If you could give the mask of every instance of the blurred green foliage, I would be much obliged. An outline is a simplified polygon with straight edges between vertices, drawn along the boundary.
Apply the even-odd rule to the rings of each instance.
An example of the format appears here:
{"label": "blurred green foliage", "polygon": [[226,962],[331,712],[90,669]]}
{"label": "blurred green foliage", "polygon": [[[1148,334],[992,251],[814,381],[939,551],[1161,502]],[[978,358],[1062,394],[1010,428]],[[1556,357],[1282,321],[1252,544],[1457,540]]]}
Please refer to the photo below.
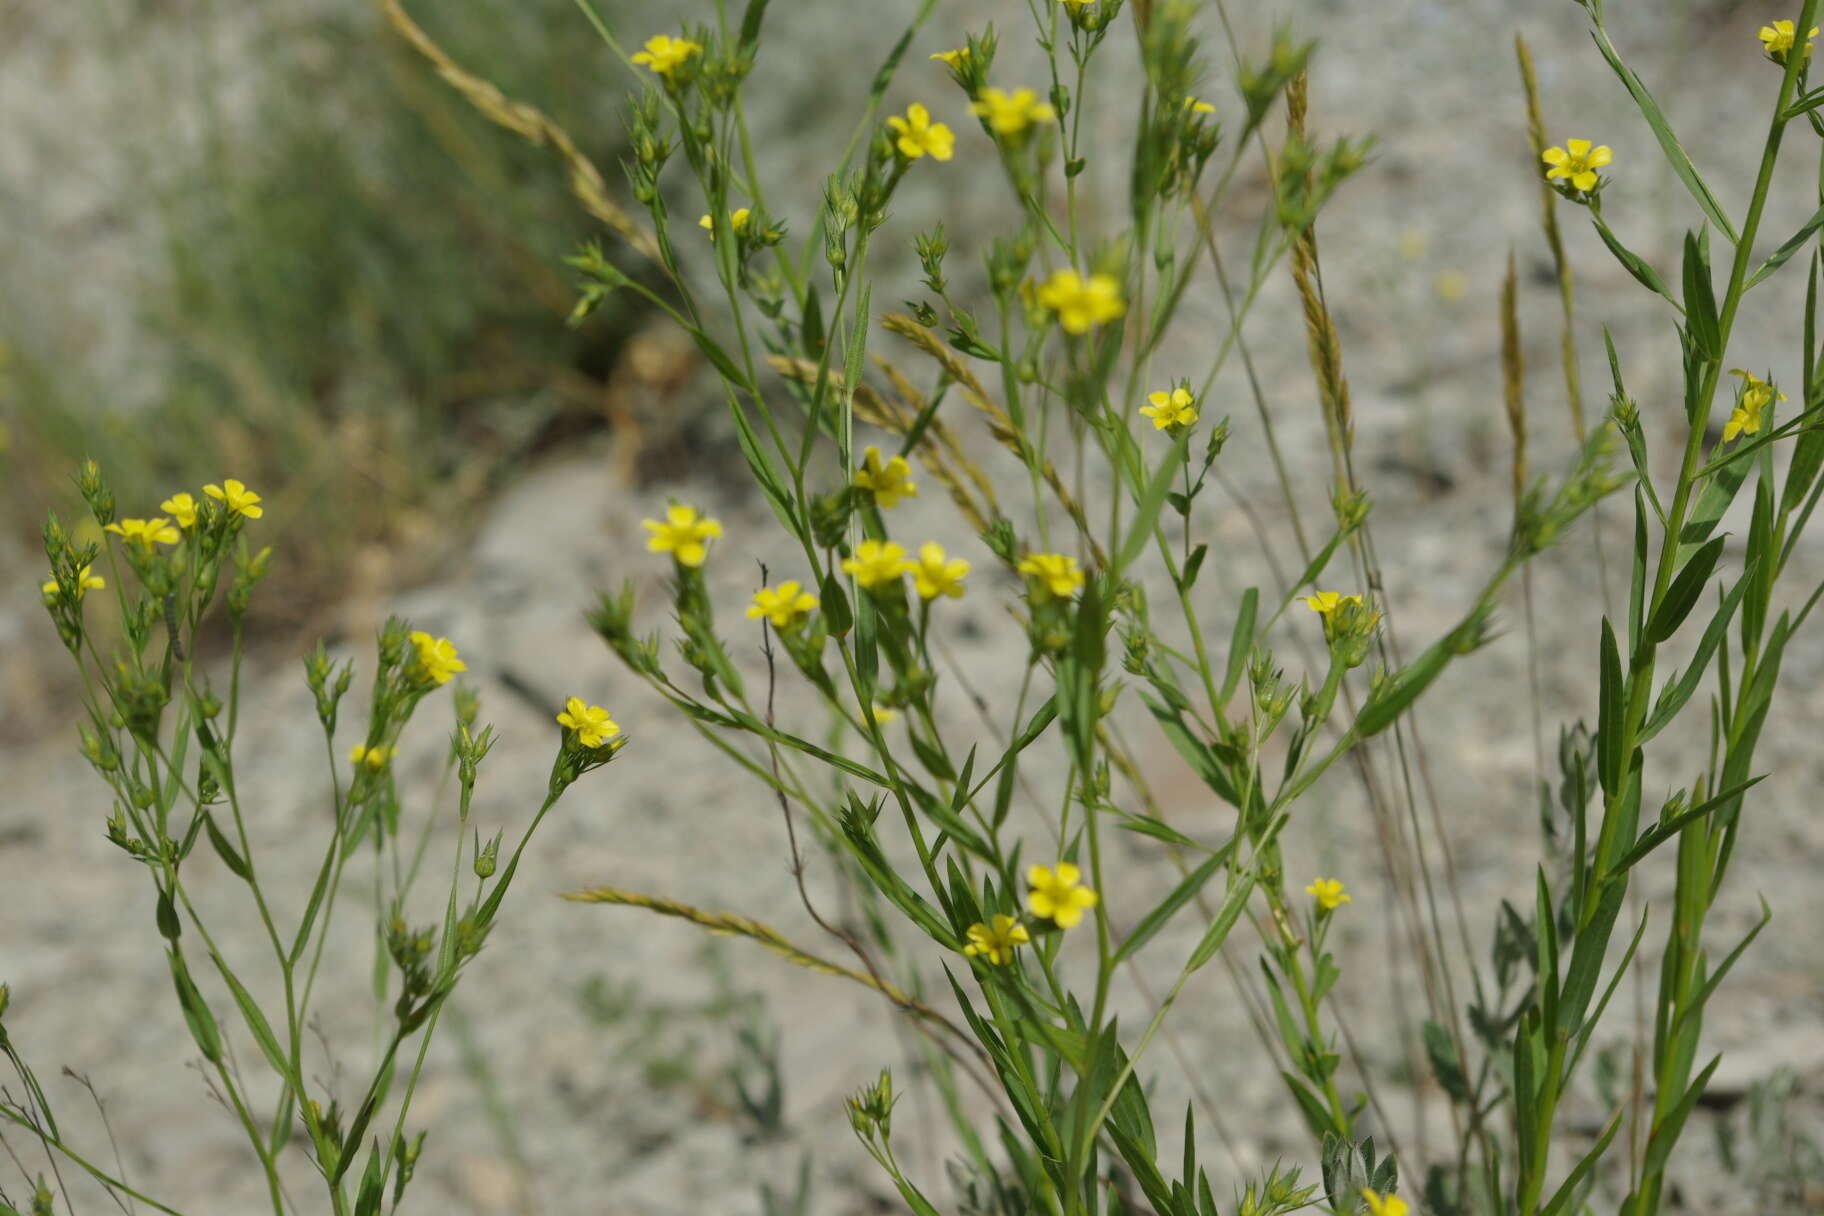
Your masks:
{"label": "blurred green foliage", "polygon": [[[145,404],[123,409],[97,372],[59,354],[57,342],[15,344],[0,409],[8,416],[9,509],[25,521],[69,500],[56,472],[89,455],[103,462],[127,513],[146,513],[171,490],[232,474],[258,487],[278,508],[269,517],[302,582],[333,595],[360,547],[380,541],[404,563],[434,561],[452,518],[540,446],[600,422],[604,377],[633,318],[620,311],[577,332],[562,325],[573,299],[559,259],[597,229],[569,195],[561,165],[477,115],[392,34],[368,0],[327,0],[304,11],[266,10],[236,52],[199,36],[194,61],[172,64],[147,98],[145,80],[118,83],[123,125],[144,106],[196,106],[201,137],[168,123],[135,150],[163,238],[130,309],[135,352],[158,381]],[[460,62],[480,62],[505,93],[546,109],[597,163],[611,168],[617,156],[622,95],[611,60],[568,0],[465,0],[457,4],[419,4],[415,17]],[[32,307],[9,282],[0,315]],[[200,19],[136,12],[130,23]],[[133,37],[131,28],[96,33],[98,37]]]}

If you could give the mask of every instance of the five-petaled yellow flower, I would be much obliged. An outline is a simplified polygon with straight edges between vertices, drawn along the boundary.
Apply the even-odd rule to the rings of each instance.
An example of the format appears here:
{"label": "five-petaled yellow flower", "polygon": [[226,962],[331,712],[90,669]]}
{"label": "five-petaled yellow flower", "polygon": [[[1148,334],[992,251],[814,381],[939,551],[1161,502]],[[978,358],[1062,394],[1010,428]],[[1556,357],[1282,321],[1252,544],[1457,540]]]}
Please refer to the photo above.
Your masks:
{"label": "five-petaled yellow flower", "polygon": [[865,540],[858,545],[854,556],[844,559],[841,570],[854,576],[856,583],[864,589],[870,590],[897,582],[907,568],[906,550],[896,543]]}
{"label": "five-petaled yellow flower", "polygon": [[631,56],[632,63],[647,66],[656,75],[667,77],[692,55],[702,53],[702,45],[690,40],[661,34],[648,39],[643,50]]}
{"label": "five-petaled yellow flower", "polygon": [[1036,123],[1055,120],[1055,110],[1048,104],[1040,101],[1036,93],[1028,88],[1020,88],[1010,94],[996,87],[983,87],[979,99],[971,104],[971,112],[985,119],[993,132],[1004,137],[1017,136]]}
{"label": "five-petaled yellow flower", "polygon": [[1319,877],[1305,888],[1306,893],[1312,895],[1322,910],[1326,912],[1332,911],[1344,903],[1352,902],[1352,897],[1346,891],[1344,885],[1340,880]]}
{"label": "five-petaled yellow flower", "polygon": [[1057,313],[1060,326],[1069,334],[1082,335],[1092,327],[1119,318],[1125,311],[1118,280],[1109,274],[1095,273],[1085,279],[1073,270],[1062,269],[1053,273],[1037,293],[1038,303]]}
{"label": "five-petaled yellow flower", "polygon": [[1139,411],[1142,415],[1151,418],[1156,429],[1163,430],[1173,426],[1188,426],[1196,422],[1199,417],[1194,398],[1187,388],[1179,387],[1169,391],[1156,391],[1149,394],[1150,405],[1141,407]]}
{"label": "five-petaled yellow flower", "polygon": [[902,456],[892,456],[883,466],[880,450],[873,445],[865,449],[862,464],[854,473],[853,484],[858,488],[872,492],[879,508],[890,509],[897,505],[902,498],[917,497],[917,487],[910,477],[910,466]]}
{"label": "five-petaled yellow flower", "polygon": [[[731,228],[737,235],[744,232],[750,220],[751,209],[743,207],[735,210],[729,214],[729,223]],[[710,231],[713,239],[714,222],[711,215],[705,214],[699,219],[698,226],[703,229]]]}
{"label": "five-petaled yellow flower", "polygon": [[1060,928],[1069,929],[1081,921],[1086,910],[1096,905],[1099,897],[1094,890],[1081,884],[1081,872],[1075,864],[1061,861],[1055,869],[1041,865],[1030,866],[1027,875],[1030,890],[1027,896],[1027,905],[1034,915],[1052,920]]}
{"label": "five-petaled yellow flower", "polygon": [[1311,609],[1327,619],[1343,606],[1350,604],[1361,605],[1363,601],[1361,595],[1346,595],[1332,591],[1319,591],[1312,595],[1297,597],[1303,602],[1307,604]]}
{"label": "five-petaled yellow flower", "polygon": [[126,540],[138,543],[149,552],[155,543],[176,544],[182,539],[180,531],[165,517],[160,516],[147,519],[125,518],[107,525],[105,530],[116,533]]}
{"label": "five-petaled yellow flower", "polygon": [[929,56],[930,59],[943,62],[952,69],[960,70],[963,64],[968,61],[970,54],[969,50],[966,46],[961,48],[935,53]]}
{"label": "five-petaled yellow flower", "polygon": [[455,674],[466,670],[466,665],[458,656],[457,650],[447,637],[434,638],[424,631],[413,631],[408,637],[416,652],[418,674],[438,685],[446,684]]}
{"label": "five-petaled yellow flower", "polygon": [[783,631],[800,627],[820,602],[817,597],[804,590],[797,580],[788,580],[773,588],[764,587],[757,590],[747,611],[748,619],[768,618],[776,629]]}
{"label": "five-petaled yellow flower", "polygon": [[965,592],[963,581],[972,566],[967,560],[959,558],[949,559],[941,545],[935,542],[927,542],[919,547],[917,561],[911,566],[917,592],[926,601],[942,596],[961,598]]}
{"label": "five-petaled yellow flower", "polygon": [[1586,192],[1595,189],[1599,180],[1596,170],[1611,163],[1613,159],[1612,149],[1606,145],[1592,146],[1591,140],[1569,139],[1563,147],[1549,147],[1542,154],[1543,162],[1551,167],[1547,174],[1549,180],[1568,179],[1575,189]]}
{"label": "five-petaled yellow flower", "polygon": [[1086,577],[1074,558],[1062,554],[1041,553],[1028,555],[1019,562],[1017,569],[1019,573],[1034,576],[1051,595],[1063,598],[1072,595],[1084,585]]}
{"label": "five-petaled yellow flower", "polygon": [[[1784,63],[1785,57],[1796,41],[1796,26],[1792,19],[1781,19],[1759,29],[1758,36],[1768,54],[1777,62]],[[1819,28],[1814,26],[1809,31],[1803,53],[1808,59],[1813,51],[1813,43],[1808,39],[1815,39],[1819,33]]]}
{"label": "five-petaled yellow flower", "polygon": [[1774,400],[1787,401],[1785,394],[1777,392],[1770,384],[1741,369],[1731,369],[1730,374],[1742,377],[1745,383],[1740,399],[1724,428],[1723,437],[1725,442],[1734,440],[1739,434],[1757,434],[1762,428],[1764,411]]}
{"label": "five-petaled yellow flower", "polygon": [[1408,1216],[1411,1209],[1405,1200],[1391,1193],[1384,1196],[1370,1188],[1363,1188],[1361,1192],[1363,1199],[1368,1206],[1369,1216]]}
{"label": "five-petaled yellow flower", "polygon": [[642,526],[654,534],[646,541],[649,552],[670,552],[680,565],[694,568],[702,565],[708,555],[705,541],[722,536],[722,525],[718,520],[700,515],[695,508],[674,503],[668,507],[664,522],[650,519],[642,521]]}
{"label": "five-petaled yellow flower", "polygon": [[916,160],[928,154],[939,162],[949,161],[953,156],[954,134],[948,126],[940,122],[933,122],[927,107],[918,103],[912,103],[904,117],[890,116],[886,121],[897,137],[895,145],[900,154],[909,160]]}
{"label": "five-petaled yellow flower", "polygon": [[993,917],[992,925],[978,922],[967,929],[968,942],[963,949],[964,954],[971,957],[982,956],[992,965],[1006,965],[1012,961],[1016,946],[1030,943],[1030,934],[1024,925],[1010,915],[998,914]]}
{"label": "five-petaled yellow flower", "polygon": [[395,750],[380,744],[371,748],[361,744],[356,744],[349,753],[349,760],[357,766],[363,766],[372,771],[383,769],[392,756]]}
{"label": "five-petaled yellow flower", "polygon": [[221,485],[209,484],[204,486],[205,494],[224,503],[230,514],[237,514],[249,519],[258,519],[263,516],[262,497],[249,489],[239,480],[228,478]]}
{"label": "five-petaled yellow flower", "polygon": [[181,529],[188,530],[195,526],[199,509],[199,505],[189,492],[180,492],[160,503],[160,510],[172,516]]}
{"label": "five-petaled yellow flower", "polygon": [[565,711],[555,716],[557,723],[575,732],[577,743],[583,747],[593,749],[601,747],[621,734],[621,729],[613,720],[605,708],[589,705],[582,699],[574,696],[567,699]]}
{"label": "five-petaled yellow flower", "polygon": [[[105,580],[92,573],[92,566],[84,564],[78,571],[75,589],[76,599],[81,600],[89,589],[105,589]],[[51,580],[43,584],[41,590],[46,595],[55,595],[60,589],[58,582],[54,576]]]}

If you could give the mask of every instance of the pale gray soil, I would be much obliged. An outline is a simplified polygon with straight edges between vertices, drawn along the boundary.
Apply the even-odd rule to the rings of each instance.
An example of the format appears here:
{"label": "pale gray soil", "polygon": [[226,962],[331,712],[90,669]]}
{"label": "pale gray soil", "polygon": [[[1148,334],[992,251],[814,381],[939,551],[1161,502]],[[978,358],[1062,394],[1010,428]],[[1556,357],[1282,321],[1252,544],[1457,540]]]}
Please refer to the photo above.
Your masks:
{"label": "pale gray soil", "polygon": [[[502,921],[457,998],[528,1169],[490,1123],[476,1070],[447,1024],[432,1052],[411,1124],[433,1128],[408,1210],[424,1212],[760,1212],[760,1184],[784,1190],[810,1153],[814,1212],[898,1211],[899,1201],[848,1131],[841,1099],[890,1063],[909,1082],[916,1056],[907,1027],[862,989],[793,969],[754,947],[631,910],[570,905],[558,893],[602,883],[748,914],[837,959],[798,903],[777,804],[618,668],[581,617],[597,592],[631,576],[641,586],[645,628],[668,630],[663,562],[645,553],[637,523],[671,496],[709,508],[728,528],[708,572],[724,628],[754,681],[765,672],[741,614],[761,560],[795,574],[765,505],[707,460],[679,483],[638,490],[613,479],[606,443],[560,454],[492,506],[487,524],[438,580],[353,609],[337,650],[370,664],[370,630],[387,610],[457,640],[502,740],[484,768],[474,819],[484,832],[526,821],[557,742],[550,714],[572,692],[609,706],[633,738],[622,758],[576,787],[534,841]],[[1348,187],[1321,227],[1326,272],[1357,405],[1357,465],[1370,490],[1393,627],[1409,656],[1454,622],[1501,553],[1510,513],[1494,297],[1510,247],[1520,259],[1538,473],[1556,473],[1568,454],[1557,332],[1510,40],[1517,24],[1533,43],[1555,135],[1586,133],[1617,148],[1608,213],[1625,240],[1665,269],[1695,212],[1592,47],[1572,4],[1401,0],[1369,5],[1289,1],[1248,7],[1240,34],[1252,46],[1285,14],[1324,41],[1313,79],[1312,122],[1320,132],[1379,135],[1376,162]],[[153,931],[146,885],[101,835],[107,800],[61,724],[0,749],[0,979],[13,985],[6,1029],[37,1065],[83,1144],[106,1145],[63,1065],[95,1080],[134,1182],[187,1212],[255,1212],[264,1194],[232,1118],[205,1093]],[[1824,1135],[1824,965],[1815,928],[1824,914],[1824,821],[1816,814],[1824,646],[1795,641],[1729,886],[1711,923],[1713,956],[1730,948],[1768,898],[1776,915],[1710,1010],[1705,1049],[1727,1052],[1715,1089],[1730,1096],[1782,1065],[1809,1081],[1798,1119],[1813,1138]],[[1530,901],[1538,835],[1526,616],[1516,582],[1498,642],[1449,670],[1418,715],[1426,765],[1479,952],[1497,900]],[[1302,871],[1338,873],[1357,894],[1336,932],[1345,1011],[1416,1175],[1421,1140],[1440,1151],[1448,1124],[1432,1086],[1412,1097],[1393,1018],[1413,980],[1390,961],[1390,895],[1358,780],[1342,771],[1315,790],[1287,851]],[[1733,212],[1741,211],[1773,75],[1751,38],[1760,10],[1612,4],[1611,27]],[[1219,1192],[1275,1158],[1311,1159],[1227,974],[1213,966],[1185,990],[1171,1039],[1154,1056],[1164,1152],[1191,1087],[1224,1125],[1203,1147]],[[116,136],[93,124],[107,60],[67,22],[14,8],[0,17],[24,35],[0,51],[0,158],[7,196],[33,194],[43,217],[90,206],[62,149],[92,148],[100,182]],[[848,106],[890,39],[881,22],[841,23],[835,13],[897,13],[904,5],[779,4],[753,93],[785,98],[754,125],[797,215],[807,214]],[[327,793],[322,747],[294,653],[258,653],[250,664],[240,761],[264,880],[294,917],[320,847]],[[1240,501],[1287,553],[1290,533],[1245,381],[1234,367],[1204,409],[1232,415],[1235,432],[1201,523],[1213,554],[1198,591],[1207,631],[1225,639],[1241,588],[1280,592]],[[1660,456],[1681,439],[1671,329],[1573,212],[1562,213],[1579,271],[1586,399],[1594,416],[1608,393],[1598,323],[1609,322]],[[1598,564],[1587,524],[1532,571],[1539,676],[1549,745],[1560,721],[1593,716]],[[1024,655],[1001,606],[1010,587],[930,485],[891,521],[903,538],[936,537],[977,563],[970,598],[941,606],[958,664],[1005,721]],[[1328,467],[1295,299],[1282,271],[1263,295],[1249,346],[1313,527],[1323,519]],[[941,214],[951,222],[953,278],[969,284],[999,208],[972,131],[949,167],[921,166],[879,241],[900,247],[876,300],[915,294],[910,236]],[[344,1101],[369,1064],[371,946],[350,904],[320,990],[324,1034],[337,1048]],[[739,1023],[753,1015],[777,1033],[785,1084],[784,1135],[759,1138],[728,1083]],[[893,97],[961,115],[948,82],[922,57],[993,15],[1016,64],[1024,6],[942,4]],[[458,837],[449,799],[431,800],[449,713],[445,696],[426,703],[399,764],[414,824],[436,813],[430,857],[445,865]],[[52,689],[35,652],[53,648],[24,559],[0,615],[0,690]],[[1145,720],[1127,728],[1175,824],[1213,838],[1230,822]],[[1746,311],[1733,361],[1796,381],[1794,292]],[[1173,877],[1158,847],[1139,838],[1117,844],[1110,912],[1130,926]],[[1758,1212],[1716,1167],[1708,1122],[1688,1133],[1683,1189],[1692,1211]],[[931,1096],[914,1088],[897,1128],[907,1166],[942,1206],[948,1199]],[[224,944],[257,970],[261,939],[230,876],[200,851],[191,880],[220,911]],[[1189,302],[1181,343],[1155,369],[1200,368],[1227,315],[1212,289]],[[1188,914],[1149,947],[1148,989],[1157,996],[1202,929]],[[1803,222],[1810,188],[1801,152],[1766,223],[1768,249]],[[1276,636],[1280,662],[1295,679],[1311,662],[1314,630],[1301,614]],[[1613,604],[1626,603],[1621,500],[1601,526]],[[107,241],[51,225],[44,233],[79,264],[113,265]],[[1690,778],[1677,754],[1696,734],[1663,742],[1650,783],[1667,794]],[[1789,586],[1806,592],[1824,573],[1824,549],[1801,545]],[[823,909],[840,910],[826,862],[813,854],[809,890]],[[1263,183],[1253,181],[1230,233],[1238,264]],[[954,686],[955,739],[989,738]],[[302,1211],[321,1210],[299,1153],[291,1182]],[[1653,898],[1670,890],[1670,870],[1651,864],[1636,889]],[[784,680],[781,716],[822,730]],[[79,317],[102,309],[75,289],[48,304]],[[1586,1088],[1572,1125],[1599,1128],[1604,1112]],[[1239,934],[1231,953],[1239,972],[1254,973],[1253,939]],[[1375,749],[1375,779],[1396,789],[1395,757]],[[1152,1007],[1133,991],[1120,1004],[1130,1027]],[[1626,1035],[1634,998],[1624,987],[1613,1034]],[[884,336],[876,349],[911,365],[912,353]],[[1420,808],[1438,881],[1444,855]],[[1128,115],[1091,111],[1117,138]],[[259,1062],[250,1041],[235,1043],[250,1076]],[[673,22],[667,5],[636,27]],[[1222,70],[1206,93],[1227,103]],[[941,990],[937,957],[920,974]]]}

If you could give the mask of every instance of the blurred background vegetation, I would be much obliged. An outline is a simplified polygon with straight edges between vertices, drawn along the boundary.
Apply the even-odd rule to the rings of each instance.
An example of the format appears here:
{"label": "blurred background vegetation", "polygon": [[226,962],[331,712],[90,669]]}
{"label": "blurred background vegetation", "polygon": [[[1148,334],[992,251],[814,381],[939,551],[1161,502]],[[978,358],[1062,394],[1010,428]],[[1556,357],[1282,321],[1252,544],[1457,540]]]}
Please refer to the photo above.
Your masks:
{"label": "blurred background vegetation", "polygon": [[[314,0],[284,7],[86,2],[0,9],[0,75],[10,75],[12,104],[35,86],[59,93],[58,106],[6,106],[41,127],[7,125],[0,203],[12,220],[0,230],[0,428],[0,523],[29,560],[45,506],[70,507],[68,475],[85,456],[102,462],[126,514],[146,513],[171,490],[236,475],[275,502],[268,539],[286,551],[282,627],[303,625],[358,581],[396,587],[445,558],[467,512],[536,451],[601,424],[615,411],[609,378],[639,317],[611,309],[577,331],[561,324],[574,299],[560,260],[600,227],[575,205],[559,162],[480,117],[389,29],[370,0]],[[570,0],[468,0],[415,6],[412,14],[458,63],[473,64],[510,96],[545,109],[607,173],[616,166],[623,90]]]}

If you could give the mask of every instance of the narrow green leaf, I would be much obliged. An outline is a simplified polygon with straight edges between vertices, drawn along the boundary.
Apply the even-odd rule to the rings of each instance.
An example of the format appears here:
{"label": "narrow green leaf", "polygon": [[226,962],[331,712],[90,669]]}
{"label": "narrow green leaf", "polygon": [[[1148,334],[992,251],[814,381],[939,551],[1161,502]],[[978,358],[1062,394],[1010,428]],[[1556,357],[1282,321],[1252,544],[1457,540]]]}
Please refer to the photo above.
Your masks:
{"label": "narrow green leaf", "polygon": [[1218,951],[1244,909],[1255,882],[1255,876],[1251,870],[1243,873],[1229,891],[1222,906],[1185,966],[1186,972],[1194,972],[1208,963]]}
{"label": "narrow green leaf", "polygon": [[1672,131],[1660,107],[1636,74],[1623,63],[1599,22],[1591,32],[1600,51],[1629,92],[1652,130],[1671,166],[1710,220],[1734,245],[1739,239],[1716,199]]}
{"label": "narrow green leaf", "polygon": [[1781,267],[1813,237],[1824,224],[1824,207],[1820,207],[1789,241],[1784,243],[1757,268],[1748,279],[1743,290],[1751,289]]}
{"label": "narrow green leaf", "polygon": [[1175,913],[1198,894],[1211,878],[1228,860],[1235,847],[1232,841],[1184,877],[1162,901],[1146,914],[1116,950],[1110,964],[1117,965],[1135,954],[1160,931]]}
{"label": "narrow green leaf", "polygon": [[1676,1105],[1654,1129],[1648,1140],[1643,1167],[1644,1176],[1651,1177],[1662,1173],[1668,1158],[1682,1131],[1683,1126],[1722,1058],[1719,1053],[1703,1070],[1681,1097]]}
{"label": "narrow green leaf", "polygon": [[1150,539],[1162,508],[1175,480],[1181,473],[1191,433],[1188,429],[1175,440],[1171,449],[1164,457],[1137,500],[1135,516],[1111,572],[1117,577],[1144,549]]}
{"label": "narrow green leaf", "polygon": [[1707,244],[1698,234],[1687,232],[1685,236],[1682,272],[1684,301],[1688,329],[1698,349],[1706,359],[1713,362],[1720,359],[1722,354],[1722,339],[1710,263],[1707,254]]}
{"label": "narrow green leaf", "polygon": [[1661,600],[1646,628],[1645,640],[1648,644],[1657,645],[1669,639],[1683,622],[1697,602],[1709,580],[1722,551],[1723,539],[1719,537],[1711,540],[1698,550],[1679,572]]}
{"label": "narrow green leaf", "polygon": [[294,1089],[299,1088],[291,1074],[289,1063],[262,1011],[233,972],[219,956],[212,954],[218,972],[227,984],[248,1028],[276,1074],[282,1079],[292,1084]]}
{"label": "narrow green leaf", "polygon": [[211,814],[206,808],[200,814],[213,847],[229,870],[238,877],[251,883],[253,879],[251,869],[216,825]]}
{"label": "narrow green leaf", "polygon": [[1617,261],[1641,284],[1664,298],[1682,311],[1683,306],[1672,296],[1661,278],[1647,262],[1623,245],[1599,215],[1591,214],[1599,235]]}
{"label": "narrow green leaf", "polygon": [[174,950],[169,950],[167,956],[180,1006],[193,1038],[207,1060],[219,1064],[223,1058],[219,1027],[194,983],[181,954]]}
{"label": "narrow green leaf", "polygon": [[1222,702],[1226,705],[1245,673],[1253,649],[1255,628],[1259,597],[1258,588],[1250,587],[1243,593],[1239,614],[1231,636],[1230,646],[1221,693]]}
{"label": "narrow green leaf", "polygon": [[1619,789],[1625,758],[1625,694],[1620,658],[1613,629],[1606,615],[1602,621],[1600,651],[1599,718],[1597,743],[1599,781],[1606,796],[1613,798]]}

